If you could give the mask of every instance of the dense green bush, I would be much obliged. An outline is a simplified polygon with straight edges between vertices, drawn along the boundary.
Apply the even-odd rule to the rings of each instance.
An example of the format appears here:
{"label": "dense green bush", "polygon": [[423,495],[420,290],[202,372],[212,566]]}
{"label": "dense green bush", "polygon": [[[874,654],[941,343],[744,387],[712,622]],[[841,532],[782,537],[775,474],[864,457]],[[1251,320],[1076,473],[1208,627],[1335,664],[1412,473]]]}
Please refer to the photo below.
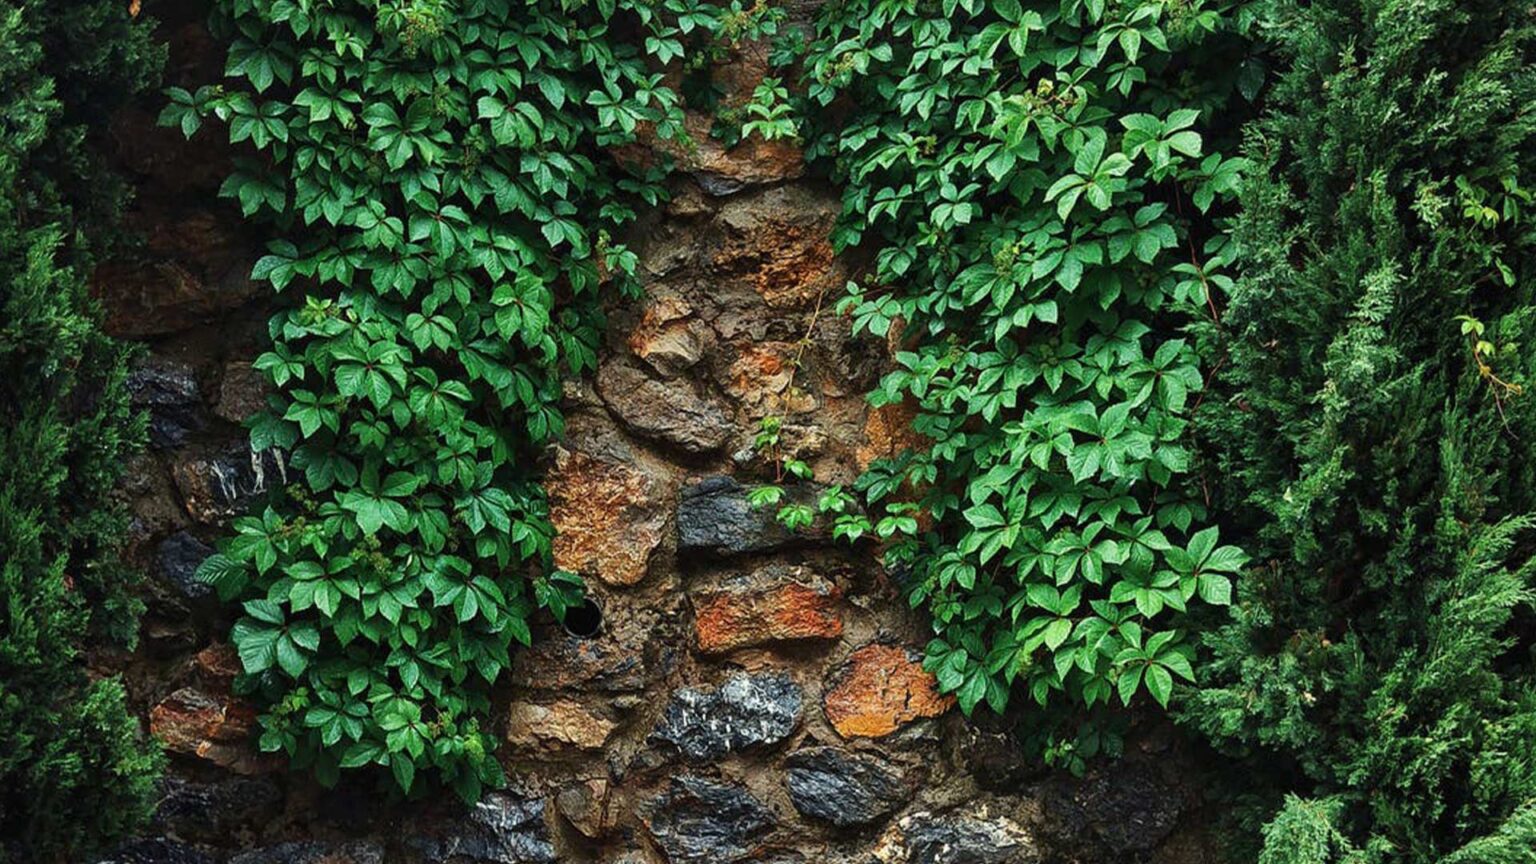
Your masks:
{"label": "dense green bush", "polygon": [[45,861],[98,848],[138,824],[148,813],[159,764],[158,750],[144,741],[116,680],[90,680],[80,658],[85,643],[104,640],[127,643],[137,634],[133,576],[116,558],[127,523],[110,497],[125,458],[142,438],[142,419],[133,416],[124,384],[128,351],[103,336],[84,278],[92,247],[109,229],[124,188],[107,174],[86,144],[90,124],[100,124],[112,109],[148,84],[160,61],[144,26],[131,24],[123,3],[58,1],[12,3],[0,12],[0,251],[0,860]]}
{"label": "dense green bush", "polygon": [[1230,255],[1213,216],[1236,188],[1244,163],[1211,147],[1211,123],[1259,77],[1244,61],[1247,3],[961,2],[906,4],[845,0],[822,9],[805,61],[805,87],[822,131],[812,150],[845,186],[837,246],[860,246],[874,257],[873,271],[840,305],[859,329],[884,337],[900,321],[898,367],[870,398],[876,406],[903,403],[918,410],[915,429],[932,439],[932,448],[873,465],[857,487],[876,516],[866,520],[839,489],[824,499],[844,537],[874,534],[887,541],[886,563],[910,570],[909,595],[932,613],[936,634],[926,664],[967,712],[982,701],[1001,711],[1017,685],[1041,705],[1105,706],[1143,692],[1166,705],[1176,678],[1191,679],[1191,643],[1176,617],[1191,603],[1225,604],[1244,555],[1221,544],[1190,484],[1189,416],[1203,383],[1196,347],[1179,332],[1214,305]]}
{"label": "dense green bush", "polygon": [[270,323],[274,348],[256,361],[278,392],[252,429],[253,446],[287,448],[303,477],[261,513],[236,520],[233,536],[201,572],[245,608],[232,633],[246,672],[240,681],[264,702],[261,744],[332,782],[343,768],[386,765],[406,791],[426,769],[470,800],[501,777],[492,736],[480,724],[513,645],[529,641],[529,616],[541,605],[559,615],[579,594],[579,582],[552,567],[547,509],[534,464],[546,443],[561,434],[561,377],[593,368],[599,336],[599,293],[635,291],[635,255],[610,237],[661,194],[661,170],[620,167],[612,154],[646,123],[663,139],[681,132],[679,97],[663,83],[662,66],[718,30],[747,35],[770,17],[686,0],[570,2],[228,0],[219,4],[219,30],[230,39],[226,85],[174,92],[164,119],[193,134],[210,115],[227,124],[230,141],[252,148],[224,189],[247,213],[269,219],[279,237],[254,272],[280,290],[298,286],[304,297]]}
{"label": "dense green bush", "polygon": [[1248,815],[1265,826],[1261,862],[1536,862],[1536,692],[1532,685],[1536,406],[1536,236],[1529,171],[1536,162],[1536,4],[1506,0],[1275,0],[1263,31],[1285,68],[1263,119],[1249,129],[1246,154],[1254,163],[1236,229],[1243,271],[1223,320],[1226,363],[1197,420],[1216,467],[1210,473],[1213,505],[1257,559],[1238,585],[1231,623],[1207,636],[1211,655],[1180,716],[1240,760],[1240,787],[1256,801]]}

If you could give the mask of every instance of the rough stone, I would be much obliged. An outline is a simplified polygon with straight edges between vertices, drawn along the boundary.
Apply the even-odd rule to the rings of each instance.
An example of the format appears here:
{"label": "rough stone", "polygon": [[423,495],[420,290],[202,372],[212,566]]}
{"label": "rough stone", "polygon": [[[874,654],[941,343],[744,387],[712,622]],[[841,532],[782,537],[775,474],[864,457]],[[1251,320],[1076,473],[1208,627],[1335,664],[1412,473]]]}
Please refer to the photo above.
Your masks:
{"label": "rough stone", "polygon": [[699,593],[693,596],[695,633],[699,650],[706,653],[722,653],[746,647],[809,639],[836,639],[842,635],[841,592],[834,586],[819,580],[813,584],[786,582],[777,585],[739,587]]}
{"label": "rough stone", "polygon": [[286,842],[245,851],[230,858],[228,864],[382,864],[386,861],[384,848],[377,842],[363,840],[340,843],[305,841]]}
{"label": "rough stone", "polygon": [[613,415],[627,428],[639,436],[695,454],[711,453],[723,447],[735,433],[735,427],[724,406],[715,398],[699,395],[688,381],[680,379],[668,381],[658,380],[627,364],[609,361],[600,368],[596,381],[598,394]]}
{"label": "rough stone", "polygon": [[131,372],[126,382],[132,403],[137,407],[149,411],[149,442],[156,448],[167,449],[183,445],[192,434],[202,429],[206,425],[201,412],[202,402],[195,372],[189,364],[166,357],[150,357]]}
{"label": "rough stone", "polygon": [[221,379],[218,401],[214,409],[216,414],[231,423],[242,423],[265,408],[267,397],[270,391],[264,374],[245,361],[225,363]]}
{"label": "rough stone", "polygon": [[643,360],[658,373],[666,377],[677,377],[696,365],[702,359],[708,330],[707,325],[694,317],[692,307],[682,298],[674,296],[662,296],[654,299],[646,308],[640,321],[631,332],[627,345],[633,354]]}
{"label": "rough stone", "polygon": [[860,648],[831,676],[824,698],[823,709],[828,720],[843,737],[883,737],[920,718],[940,716],[954,704],[953,696],[940,695],[935,678],[923,669],[916,655],[899,646],[875,643]]}
{"label": "rough stone", "polygon": [[660,545],[667,517],[656,496],[654,480],[636,468],[562,449],[557,451],[554,469],[544,483],[549,496],[551,521],[557,531],[553,544],[554,562],[562,569],[594,577],[609,585],[626,586],[638,583],[646,576],[653,551]]}
{"label": "rough stone", "polygon": [[1112,770],[1095,770],[1082,779],[1060,777],[1047,784],[1042,800],[1052,838],[1076,848],[1097,846],[1107,860],[1129,860],[1150,852],[1170,836],[1187,806],[1186,798],[1175,785],[1159,775],[1155,765],[1144,759],[1128,759],[1117,762]]}
{"label": "rough stone", "polygon": [[672,777],[670,788],[653,802],[653,812],[647,823],[651,836],[666,854],[670,864],[733,864],[753,857],[775,825],[772,813],[742,787],[691,776]]}
{"label": "rough stone", "polygon": [[244,513],[254,498],[287,481],[287,464],[282,454],[274,450],[254,452],[240,442],[232,442],[229,446],[214,449],[192,448],[178,453],[171,467],[172,478],[191,517],[202,524],[216,524],[225,519]]}
{"label": "rough stone", "polygon": [[558,860],[545,820],[543,799],[523,799],[506,793],[492,792],[472,807],[466,816],[431,826],[429,831],[409,837],[406,841],[429,864],[553,864]]}
{"label": "rough stone", "polygon": [[586,837],[596,838],[606,835],[612,828],[617,815],[609,810],[610,786],[608,780],[601,778],[590,778],[562,788],[556,795],[555,802],[557,810],[568,822]]}
{"label": "rough stone", "polygon": [[873,823],[888,816],[901,806],[912,792],[897,770],[882,760],[829,747],[816,747],[799,750],[786,759],[786,785],[792,804],[801,814],[843,827]]}
{"label": "rough stone", "polygon": [[214,864],[215,859],[203,850],[178,840],[163,837],[136,838],[120,846],[111,853],[97,860],[96,864]]}
{"label": "rough stone", "polygon": [[213,549],[184,530],[172,534],[159,544],[157,555],[159,574],[166,583],[174,587],[181,596],[191,599],[203,598],[210,595],[214,590],[212,586],[196,578],[196,571],[203,561],[214,553]]}
{"label": "rough stone", "polygon": [[547,704],[515,703],[509,711],[507,741],[518,746],[548,745],[573,747],[592,750],[600,750],[618,725],[614,722],[593,713],[580,703],[569,700],[560,700]]}
{"label": "rough stone", "polygon": [[828,240],[839,207],[836,198],[814,194],[801,187],[781,186],[754,195],[731,198],[721,209],[717,221],[722,231],[709,262],[716,274],[743,279],[769,308],[777,310],[809,310],[825,292],[838,290],[843,283],[841,267]]}
{"label": "rough stone", "polygon": [[672,613],[665,609],[635,608],[628,603],[610,602],[604,608],[602,639],[583,639],[568,634],[553,624],[537,627],[531,647],[514,652],[509,684],[523,688],[570,692],[632,693],[645,689],[667,673],[675,663],[679,644],[685,640],[671,628]]}
{"label": "rough stone", "polygon": [[798,724],[803,697],[802,689],[786,675],[779,672],[759,675],[736,674],[717,689],[685,688],[674,693],[660,722],[652,734],[653,739],[672,744],[689,760],[704,761],[752,747],[778,743],[788,737]]}
{"label": "rough stone", "polygon": [[754,416],[769,414],[778,415],[807,413],[816,410],[817,402],[813,396],[793,386],[797,351],[795,344],[784,342],[770,342],[745,346],[731,365],[725,385],[726,392],[741,403]]}
{"label": "rough stone", "polygon": [[281,807],[281,794],[275,784],[265,778],[233,777],[209,783],[188,781],[169,774],[162,782],[162,792],[154,817],[155,826],[176,836],[214,842],[242,826],[263,823],[271,819]]}
{"label": "rough stone", "polygon": [[210,693],[190,686],[176,691],[156,705],[150,712],[150,731],[163,745],[167,751],[192,756],[241,774],[256,774],[278,769],[279,764],[274,757],[257,754],[252,745],[251,734],[256,724],[257,711],[249,704],[230,695]]}
{"label": "rough stone", "polygon": [[885,405],[870,410],[866,418],[864,437],[855,454],[860,470],[866,469],[876,459],[894,457],[907,450],[924,451],[931,445],[931,440],[917,432],[911,425],[918,411],[904,402]]}
{"label": "rough stone", "polygon": [[[774,508],[754,508],[748,500],[748,489],[731,477],[719,476],[708,478],[682,491],[678,509],[679,552],[701,553],[716,556],[728,556],[772,551],[791,544],[813,542],[823,538],[819,524],[795,533],[788,531],[777,520]],[[808,485],[788,489],[787,498],[798,503],[814,503],[816,490]]]}
{"label": "rough stone", "polygon": [[194,661],[199,671],[213,679],[226,681],[243,672],[237,649],[233,645],[226,643],[214,643],[203,648],[195,655]]}
{"label": "rough stone", "polygon": [[883,835],[874,853],[876,859],[884,864],[1036,864],[1042,859],[1033,839],[1021,826],[1007,818],[935,813],[924,811],[904,816]]}

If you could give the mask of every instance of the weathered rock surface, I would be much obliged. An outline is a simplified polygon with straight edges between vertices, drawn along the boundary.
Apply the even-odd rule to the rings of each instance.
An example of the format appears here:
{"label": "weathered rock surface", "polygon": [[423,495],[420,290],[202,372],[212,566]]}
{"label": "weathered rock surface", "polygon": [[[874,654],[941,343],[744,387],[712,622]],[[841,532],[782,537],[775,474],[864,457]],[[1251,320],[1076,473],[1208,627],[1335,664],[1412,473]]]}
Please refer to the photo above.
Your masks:
{"label": "weathered rock surface", "polygon": [[181,841],[163,837],[137,839],[127,842],[106,856],[97,860],[96,864],[215,864],[215,859],[205,851]]}
{"label": "weathered rock surface", "polygon": [[697,593],[693,596],[695,633],[699,650],[706,653],[722,653],[741,648],[802,640],[835,639],[842,635],[844,626],[841,614],[841,592],[834,586],[819,580],[813,583],[787,582],[762,586],[750,585]]}
{"label": "weathered rock surface", "polygon": [[557,531],[552,547],[557,566],[575,573],[593,576],[608,585],[632,586],[645,578],[653,551],[661,544],[667,516],[656,495],[656,482],[642,471],[629,466],[562,449],[557,451],[554,468],[544,483],[550,500],[550,518]]}
{"label": "weathered rock surface", "polygon": [[695,454],[713,453],[726,445],[735,432],[735,426],[723,405],[712,397],[699,394],[691,383],[683,379],[659,380],[634,367],[618,362],[608,362],[600,368],[596,381],[598,394],[615,418],[627,428],[639,436]]}
{"label": "weathered rock surface", "polygon": [[253,452],[241,442],[233,442],[227,447],[215,449],[197,448],[179,453],[171,466],[171,474],[189,515],[199,523],[212,524],[244,513],[253,500],[276,486],[287,482],[288,472],[284,457],[276,451]]}
{"label": "weathered rock surface", "polygon": [[231,777],[213,782],[191,782],[170,775],[163,780],[161,797],[154,815],[154,825],[183,838],[214,841],[243,826],[263,823],[272,818],[281,806],[281,793],[273,782],[263,778]]}
{"label": "weathered rock surface", "polygon": [[730,864],[752,858],[775,825],[773,814],[759,801],[741,787],[691,776],[673,777],[669,790],[654,801],[648,825],[651,836],[666,854],[670,864]]}
{"label": "weathered rock surface", "polygon": [[280,764],[272,757],[259,754],[254,749],[251,733],[255,727],[257,713],[251,705],[235,697],[187,687],[176,691],[153,708],[150,713],[150,732],[159,739],[167,751],[192,756],[241,774],[252,774],[275,770]]}
{"label": "weathered rock surface", "polygon": [[631,352],[664,377],[676,377],[683,374],[701,361],[708,336],[708,326],[693,315],[693,308],[684,300],[675,296],[662,296],[653,299],[646,308],[640,321],[631,332],[627,343]]}
{"label": "weathered rock surface", "polygon": [[1034,841],[1024,829],[1012,820],[1001,817],[988,818],[955,813],[939,814],[923,811],[904,816],[882,837],[874,856],[883,864],[1036,864],[1042,859]]}
{"label": "weathered rock surface", "polygon": [[520,746],[551,745],[593,750],[601,749],[617,726],[615,722],[594,713],[581,703],[573,700],[560,700],[547,704],[518,702],[509,711],[507,739],[510,743]]}
{"label": "weathered rock surface", "polygon": [[471,808],[467,816],[433,827],[433,832],[409,837],[406,843],[431,864],[553,864],[558,861],[545,820],[543,799],[522,799],[506,793],[492,792]]}
{"label": "weathered rock surface", "polygon": [[221,376],[218,400],[214,407],[215,414],[232,423],[242,423],[265,408],[267,397],[270,391],[265,376],[249,362],[240,361],[225,364]]}
{"label": "weathered rock surface", "polygon": [[1158,847],[1175,829],[1187,805],[1184,798],[1168,779],[1159,776],[1156,766],[1143,759],[1127,759],[1110,766],[1099,766],[1081,781],[1058,778],[1048,785],[1043,800],[1052,839],[1061,844],[1071,843],[1081,847],[1095,846],[1109,860],[1132,860]]}
{"label": "weathered rock surface", "polygon": [[190,364],[169,358],[151,356],[131,372],[125,383],[133,405],[149,412],[149,439],[154,447],[164,449],[180,446],[194,433],[204,428],[205,424],[201,411],[202,401],[194,369]]}
{"label": "weathered rock surface", "polygon": [[826,718],[843,737],[884,737],[917,719],[940,716],[954,704],[953,697],[939,694],[935,678],[923,669],[917,656],[904,647],[877,643],[861,647],[831,676],[823,705]]}
{"label": "weathered rock surface", "polygon": [[335,843],[312,841],[294,841],[250,850],[236,855],[229,860],[228,864],[386,864],[385,849],[378,843],[370,841],[355,841],[343,843]]}
{"label": "weathered rock surface", "polygon": [[688,759],[698,761],[715,759],[728,753],[784,740],[798,725],[803,697],[802,689],[785,674],[772,673],[760,675],[737,674],[716,689],[684,688],[674,694],[651,738],[673,745]]}
{"label": "weathered rock surface", "polygon": [[882,760],[830,747],[816,747],[798,750],[786,760],[786,785],[792,804],[801,814],[842,827],[868,824],[887,817],[901,806],[911,794],[911,789],[897,769]]}
{"label": "weathered rock surface", "polygon": [[157,553],[159,574],[166,583],[174,588],[183,598],[196,599],[211,595],[214,590],[212,586],[195,578],[196,571],[205,559],[212,555],[214,550],[185,531],[178,531],[161,542]]}
{"label": "weathered rock surface", "polygon": [[[748,499],[749,490],[733,478],[718,476],[708,478],[682,491],[678,509],[679,552],[702,553],[719,557],[772,551],[793,543],[812,541],[822,537],[814,527],[797,534],[787,530],[776,519],[777,507],[753,508]],[[809,491],[792,490],[786,497],[792,500],[810,499]]]}

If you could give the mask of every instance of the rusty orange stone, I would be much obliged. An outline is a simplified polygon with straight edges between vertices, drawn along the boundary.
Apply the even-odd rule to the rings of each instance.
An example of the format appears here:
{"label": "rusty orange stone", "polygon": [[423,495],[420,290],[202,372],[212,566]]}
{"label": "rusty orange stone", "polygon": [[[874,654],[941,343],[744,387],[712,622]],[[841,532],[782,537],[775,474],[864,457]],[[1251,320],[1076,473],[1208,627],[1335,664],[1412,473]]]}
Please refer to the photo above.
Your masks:
{"label": "rusty orange stone", "polygon": [[665,514],[652,499],[652,483],[644,473],[633,468],[593,458],[581,453],[562,450],[557,454],[555,468],[545,480],[550,502],[550,518],[557,531],[552,550],[557,567],[593,577],[609,585],[626,586],[636,584],[647,575],[652,552],[661,544]]}
{"label": "rusty orange stone", "polygon": [[281,764],[275,757],[261,754],[255,750],[252,734],[257,724],[257,712],[248,702],[221,692],[210,692],[187,686],[174,692],[150,710],[150,733],[162,742],[166,750],[198,758],[240,774],[254,774],[277,770]]}
{"label": "rusty orange stone", "polygon": [[842,593],[834,586],[815,587],[798,583],[787,583],[766,589],[730,590],[703,594],[695,597],[695,628],[699,650],[705,653],[722,653],[741,648],[788,641],[811,639],[835,639],[843,634],[843,622],[839,608]]}
{"label": "rusty orange stone", "polygon": [[917,719],[940,716],[953,706],[955,698],[939,693],[936,679],[922,668],[916,655],[901,646],[876,643],[860,648],[833,675],[823,700],[823,712],[837,732],[846,738],[859,737],[876,738],[888,735]]}

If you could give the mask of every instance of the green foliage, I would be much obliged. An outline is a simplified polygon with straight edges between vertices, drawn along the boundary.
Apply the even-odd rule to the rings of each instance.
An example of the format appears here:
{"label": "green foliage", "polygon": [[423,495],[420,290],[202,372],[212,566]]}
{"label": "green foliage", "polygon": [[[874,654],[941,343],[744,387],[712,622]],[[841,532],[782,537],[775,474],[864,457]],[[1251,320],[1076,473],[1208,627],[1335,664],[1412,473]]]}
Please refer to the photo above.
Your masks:
{"label": "green foliage", "polygon": [[104,171],[86,141],[91,129],[149,82],[161,59],[147,41],[148,26],[130,24],[124,5],[114,2],[22,2],[0,10],[0,201],[0,861],[45,862],[96,851],[134,828],[149,815],[160,753],[143,738],[116,679],[90,680],[81,655],[86,644],[98,642],[130,644],[136,635],[135,577],[117,558],[127,519],[110,498],[127,456],[143,439],[142,419],[132,414],[125,382],[129,352],[100,333],[100,316],[84,285],[90,247],[106,238],[124,187]]}
{"label": "green foliage", "polygon": [[899,337],[898,366],[871,396],[872,404],[916,407],[915,429],[932,440],[931,448],[874,464],[857,485],[874,516],[866,518],[843,489],[824,497],[840,536],[884,539],[887,565],[909,571],[910,602],[930,610],[937,636],[927,648],[927,666],[967,713],[983,702],[1001,712],[1016,685],[1041,705],[1082,709],[1132,703],[1140,692],[1167,706],[1177,679],[1192,680],[1193,651],[1179,617],[1195,603],[1225,605],[1245,555],[1222,544],[1190,489],[1189,419],[1203,382],[1196,345],[1178,334],[1229,286],[1230,245],[1216,229],[1217,203],[1230,200],[1245,164],[1210,146],[1211,118],[1258,74],[1244,59],[1248,6],[1240,2],[965,2],[906,4],[845,0],[822,10],[805,62],[808,99],[834,122],[815,139],[813,151],[846,186],[836,246],[867,249],[874,271],[840,303],[858,331]]}
{"label": "green foliage", "polygon": [[529,616],[542,605],[560,616],[581,594],[577,580],[552,568],[550,522],[533,463],[544,445],[562,433],[560,377],[594,367],[601,323],[599,293],[635,290],[635,255],[609,238],[661,195],[660,172],[619,167],[611,154],[647,123],[664,139],[681,133],[679,97],[664,85],[658,62],[676,58],[741,16],[687,0],[562,2],[228,0],[219,4],[221,29],[231,40],[225,85],[173,92],[163,120],[194,134],[210,116],[227,124],[230,141],[252,149],[223,188],[248,214],[270,220],[279,236],[253,274],[304,298],[271,322],[272,349],[257,361],[278,392],[252,429],[252,446],[288,450],[299,480],[262,512],[235,521],[234,534],[202,572],[245,611],[231,634],[245,668],[241,683],[264,700],[261,744],[332,783],[343,769],[384,765],[407,792],[429,770],[469,801],[502,779],[493,738],[481,724],[512,647],[530,641]]}
{"label": "green foliage", "polygon": [[1536,96],[1536,8],[1529,2],[1278,0],[1267,5],[1266,35],[1286,66],[1264,119],[1249,129],[1247,155],[1254,162],[1236,229],[1244,271],[1223,321],[1227,363],[1197,419],[1213,460],[1211,495],[1260,565],[1238,583],[1232,623],[1207,635],[1213,659],[1200,667],[1200,686],[1183,705],[1182,719],[1239,759],[1240,784],[1263,799],[1251,820],[1268,823],[1259,860],[1266,862],[1531,861],[1536,844],[1536,690],[1532,686],[1533,519],[1536,515],[1536,407],[1529,392],[1536,366],[1536,240],[1526,173],[1536,157],[1536,124],[1528,110]]}

